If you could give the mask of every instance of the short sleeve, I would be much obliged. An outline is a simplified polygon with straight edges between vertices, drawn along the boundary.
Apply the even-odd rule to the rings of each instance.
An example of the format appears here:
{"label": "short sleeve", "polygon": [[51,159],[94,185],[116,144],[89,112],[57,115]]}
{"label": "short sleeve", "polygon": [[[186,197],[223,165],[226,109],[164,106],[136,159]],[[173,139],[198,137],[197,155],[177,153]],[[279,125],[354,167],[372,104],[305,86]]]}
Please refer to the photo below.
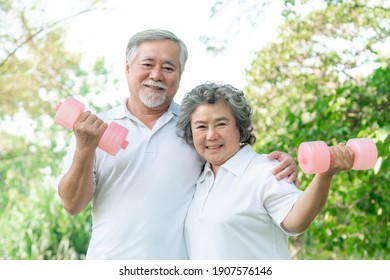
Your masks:
{"label": "short sleeve", "polygon": [[293,233],[287,232],[281,227],[281,223],[290,211],[294,205],[299,196],[301,195],[302,191],[298,190],[296,186],[293,184],[288,183],[287,178],[280,181],[277,181],[275,177],[271,175],[267,179],[266,186],[263,199],[264,206],[276,225],[278,225],[286,234],[291,235],[298,235],[301,233]]}

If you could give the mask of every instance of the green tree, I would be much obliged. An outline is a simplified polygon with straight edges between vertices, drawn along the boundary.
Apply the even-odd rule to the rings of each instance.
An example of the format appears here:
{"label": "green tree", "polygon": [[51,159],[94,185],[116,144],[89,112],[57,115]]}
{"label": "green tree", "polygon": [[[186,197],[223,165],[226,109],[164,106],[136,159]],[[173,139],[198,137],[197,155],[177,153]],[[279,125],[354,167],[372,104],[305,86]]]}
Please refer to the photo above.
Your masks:
{"label": "green tree", "polygon": [[[292,239],[291,248],[296,258],[311,259],[389,259],[389,236],[388,232],[390,207],[389,198],[389,144],[390,116],[388,112],[389,104],[389,54],[383,52],[383,46],[389,41],[390,13],[381,1],[372,4],[368,1],[328,1],[326,8],[314,11],[303,17],[292,7],[285,13],[286,21],[280,28],[280,32],[277,40],[256,53],[250,68],[247,72],[248,83],[246,91],[254,109],[254,121],[258,139],[256,145],[257,151],[284,150],[295,156],[299,144],[306,141],[321,140],[333,145],[351,138],[368,137],[375,140],[379,153],[379,160],[374,170],[344,172],[335,177],[326,207],[306,233],[299,237]],[[312,175],[301,174],[300,179],[303,186],[307,184]]]}
{"label": "green tree", "polygon": [[66,31],[62,24],[68,19],[99,8],[99,1],[82,1],[85,7],[65,18],[50,22],[44,22],[44,1],[15,1],[1,0],[0,5],[0,80],[0,158],[0,222],[1,226],[0,259],[68,259],[83,258],[89,241],[90,223],[88,209],[76,217],[71,217],[63,210],[55,189],[55,177],[59,174],[65,146],[71,134],[53,123],[54,107],[57,101],[69,95],[88,96],[87,100],[99,96],[102,91],[115,85],[116,81],[111,79],[103,59],[99,59],[90,69],[83,69],[80,65],[81,55],[68,52],[64,45]]}

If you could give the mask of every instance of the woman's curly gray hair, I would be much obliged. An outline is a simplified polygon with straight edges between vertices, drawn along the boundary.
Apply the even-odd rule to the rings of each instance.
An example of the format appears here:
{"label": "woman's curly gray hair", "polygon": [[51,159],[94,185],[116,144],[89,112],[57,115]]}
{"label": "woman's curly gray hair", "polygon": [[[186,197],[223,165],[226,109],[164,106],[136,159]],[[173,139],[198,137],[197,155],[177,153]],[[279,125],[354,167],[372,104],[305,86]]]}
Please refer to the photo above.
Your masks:
{"label": "woman's curly gray hair", "polygon": [[202,104],[214,104],[220,100],[224,101],[230,108],[236,120],[240,135],[240,144],[254,144],[256,140],[255,136],[252,133],[253,129],[251,120],[252,110],[245,98],[243,92],[228,84],[207,82],[196,87],[190,92],[185,95],[183,99],[177,125],[177,132],[180,137],[184,138],[188,144],[193,145],[191,125],[191,117],[196,108]]}

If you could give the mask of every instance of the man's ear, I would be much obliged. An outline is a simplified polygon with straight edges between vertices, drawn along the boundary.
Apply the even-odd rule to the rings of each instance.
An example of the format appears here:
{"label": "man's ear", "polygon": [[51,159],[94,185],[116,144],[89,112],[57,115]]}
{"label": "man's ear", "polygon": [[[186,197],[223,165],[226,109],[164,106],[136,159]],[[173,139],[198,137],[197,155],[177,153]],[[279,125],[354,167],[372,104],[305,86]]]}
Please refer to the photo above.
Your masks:
{"label": "man's ear", "polygon": [[131,68],[128,62],[128,60],[126,60],[125,68],[125,72],[128,73],[129,73],[129,72]]}

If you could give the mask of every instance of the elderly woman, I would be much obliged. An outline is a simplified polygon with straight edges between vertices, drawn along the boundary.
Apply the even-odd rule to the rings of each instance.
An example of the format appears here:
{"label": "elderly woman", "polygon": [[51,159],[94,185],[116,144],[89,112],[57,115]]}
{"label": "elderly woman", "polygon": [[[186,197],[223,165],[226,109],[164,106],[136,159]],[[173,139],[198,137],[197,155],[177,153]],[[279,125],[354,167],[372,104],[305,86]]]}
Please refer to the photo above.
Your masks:
{"label": "elderly woman", "polygon": [[330,148],[331,158],[331,165],[328,171],[316,175],[305,191],[300,191],[286,180],[278,181],[271,173],[278,162],[269,160],[265,154],[257,154],[251,146],[256,140],[252,133],[251,114],[252,110],[247,103],[242,92],[232,86],[224,84],[207,83],[198,86],[186,94],[182,102],[178,125],[178,134],[195,147],[196,150],[207,162],[196,184],[196,190],[187,215],[185,225],[185,238],[190,259],[291,259],[288,248],[288,236],[300,234],[305,231],[321,210],[326,202],[332,178],[338,171],[350,169],[353,165],[354,155],[351,149],[341,144]]}

